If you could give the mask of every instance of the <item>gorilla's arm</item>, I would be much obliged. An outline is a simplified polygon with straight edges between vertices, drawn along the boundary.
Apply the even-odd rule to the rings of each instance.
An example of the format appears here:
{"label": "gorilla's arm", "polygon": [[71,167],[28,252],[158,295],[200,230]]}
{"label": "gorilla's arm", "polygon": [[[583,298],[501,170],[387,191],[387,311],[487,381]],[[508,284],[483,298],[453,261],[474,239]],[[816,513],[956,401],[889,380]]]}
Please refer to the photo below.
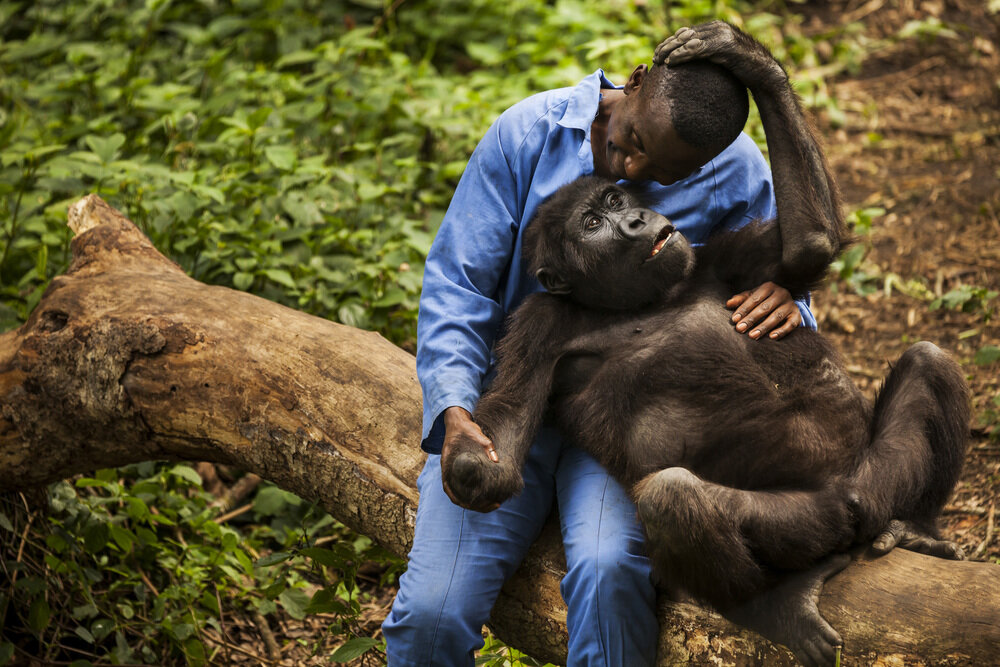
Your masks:
{"label": "gorilla's arm", "polygon": [[575,310],[560,299],[548,294],[535,294],[528,297],[507,322],[507,329],[497,348],[497,371],[495,381],[483,394],[473,414],[473,419],[492,442],[499,459],[497,463],[489,460],[481,445],[466,439],[457,441],[442,458],[442,472],[453,497],[462,506],[479,511],[489,511],[524,488],[521,472],[528,451],[541,424],[552,388],[555,367],[572,335]]}
{"label": "gorilla's arm", "polygon": [[753,93],[764,126],[773,176],[780,229],[781,285],[794,292],[792,286],[811,285],[821,280],[829,264],[838,254],[844,241],[845,233],[838,192],[812,130],[804,116],[784,70],[765,47],[738,29],[721,20],[689,28],[683,28],[657,47],[654,63],[676,65],[696,59],[707,59],[728,68]]}

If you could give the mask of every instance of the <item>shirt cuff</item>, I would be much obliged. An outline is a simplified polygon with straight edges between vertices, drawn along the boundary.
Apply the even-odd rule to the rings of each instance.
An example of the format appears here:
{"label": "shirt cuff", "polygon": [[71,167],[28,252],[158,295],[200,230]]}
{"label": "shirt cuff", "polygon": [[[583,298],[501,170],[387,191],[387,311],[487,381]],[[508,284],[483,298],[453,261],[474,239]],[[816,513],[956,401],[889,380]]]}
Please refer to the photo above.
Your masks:
{"label": "shirt cuff", "polygon": [[440,454],[445,432],[442,413],[449,407],[461,407],[472,413],[480,398],[481,388],[470,383],[468,377],[452,375],[440,378],[434,382],[434,388],[424,388],[424,409],[421,448],[428,453]]}

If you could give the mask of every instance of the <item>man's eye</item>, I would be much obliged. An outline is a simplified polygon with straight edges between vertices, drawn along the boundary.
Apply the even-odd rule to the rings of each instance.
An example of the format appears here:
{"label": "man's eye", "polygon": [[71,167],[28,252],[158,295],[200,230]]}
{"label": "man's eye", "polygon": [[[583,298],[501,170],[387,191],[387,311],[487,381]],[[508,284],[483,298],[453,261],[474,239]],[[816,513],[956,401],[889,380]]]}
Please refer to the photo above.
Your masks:
{"label": "man's eye", "polygon": [[596,216],[591,216],[587,218],[585,224],[585,228],[587,231],[591,231],[595,230],[601,226],[601,219]]}
{"label": "man's eye", "polygon": [[637,134],[633,130],[631,134],[632,139],[636,148],[641,151],[643,150],[643,145]]}

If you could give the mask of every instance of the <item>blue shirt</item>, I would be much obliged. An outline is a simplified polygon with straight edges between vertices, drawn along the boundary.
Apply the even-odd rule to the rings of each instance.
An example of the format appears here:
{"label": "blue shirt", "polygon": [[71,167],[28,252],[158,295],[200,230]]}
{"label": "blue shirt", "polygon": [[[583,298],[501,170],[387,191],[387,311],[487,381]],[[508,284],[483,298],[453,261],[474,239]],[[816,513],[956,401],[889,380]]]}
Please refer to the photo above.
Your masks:
{"label": "blue shirt", "polygon": [[[614,88],[600,69],[575,86],[536,94],[509,108],[492,125],[471,156],[427,257],[418,319],[417,370],[423,393],[423,449],[439,454],[444,435],[442,411],[455,405],[473,412],[493,360],[492,349],[503,319],[530,293],[542,290],[536,279],[526,273],[521,254],[523,234],[538,205],[561,186],[594,171],[590,134],[598,109],[601,88]],[[735,229],[755,219],[770,219],[777,215],[770,171],[759,149],[748,136],[743,134],[710,162],[686,178],[668,186],[651,181],[637,184],[649,206],[665,216],[694,244],[702,243],[716,229]],[[799,303],[805,324],[815,329],[815,320],[805,303]]]}

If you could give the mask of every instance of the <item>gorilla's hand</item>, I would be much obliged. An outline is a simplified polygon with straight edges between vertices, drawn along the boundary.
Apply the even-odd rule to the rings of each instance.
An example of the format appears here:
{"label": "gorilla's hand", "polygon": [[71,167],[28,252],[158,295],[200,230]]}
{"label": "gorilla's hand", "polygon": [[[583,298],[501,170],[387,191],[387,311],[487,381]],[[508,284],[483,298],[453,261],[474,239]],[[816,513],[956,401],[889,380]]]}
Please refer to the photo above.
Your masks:
{"label": "gorilla's hand", "polygon": [[665,64],[673,66],[700,59],[708,60],[727,68],[745,85],[752,90],[761,84],[787,82],[787,78],[781,66],[764,46],[732,25],[723,21],[717,20],[692,27],[682,28],[655,48],[653,61],[655,65]]}
{"label": "gorilla's hand", "polygon": [[883,532],[878,535],[872,545],[873,552],[878,555],[884,555],[897,546],[906,549],[929,555],[952,560],[965,560],[964,551],[957,543],[939,539],[928,531],[908,521],[892,520]]}
{"label": "gorilla's hand", "polygon": [[446,433],[441,454],[442,480],[444,491],[455,504],[478,512],[488,512],[497,508],[503,501],[519,492],[523,487],[523,479],[510,460],[501,460],[494,448],[492,441],[484,435],[480,428],[464,409],[454,407],[448,409],[445,414]]}

